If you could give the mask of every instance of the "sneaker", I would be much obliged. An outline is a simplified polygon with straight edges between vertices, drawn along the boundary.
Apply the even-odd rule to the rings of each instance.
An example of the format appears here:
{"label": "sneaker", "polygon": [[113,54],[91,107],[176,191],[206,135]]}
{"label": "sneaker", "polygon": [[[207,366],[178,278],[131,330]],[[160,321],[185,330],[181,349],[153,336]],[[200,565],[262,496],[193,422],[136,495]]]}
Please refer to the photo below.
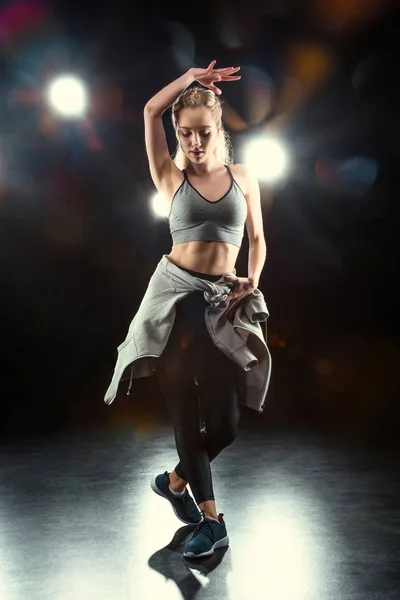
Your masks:
{"label": "sneaker", "polygon": [[191,538],[186,547],[183,556],[187,558],[195,558],[209,556],[213,554],[215,549],[224,547],[229,545],[229,539],[227,534],[226,525],[223,519],[223,514],[218,514],[218,522],[216,519],[208,517],[204,517],[203,521],[197,526],[193,533]]}
{"label": "sneaker", "polygon": [[155,493],[169,500],[176,515],[179,520],[186,524],[199,524],[203,519],[202,513],[199,510],[194,500],[186,489],[183,496],[176,496],[169,490],[169,474],[167,471],[163,474],[157,475],[151,482],[151,487]]}

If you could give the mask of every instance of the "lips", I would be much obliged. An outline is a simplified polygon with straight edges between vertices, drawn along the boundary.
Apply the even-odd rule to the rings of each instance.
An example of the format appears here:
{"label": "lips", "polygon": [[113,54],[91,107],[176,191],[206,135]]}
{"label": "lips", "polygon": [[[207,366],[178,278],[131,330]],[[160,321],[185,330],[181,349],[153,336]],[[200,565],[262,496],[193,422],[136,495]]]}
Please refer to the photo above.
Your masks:
{"label": "lips", "polygon": [[203,152],[199,152],[194,151],[190,152],[196,156],[200,156]]}

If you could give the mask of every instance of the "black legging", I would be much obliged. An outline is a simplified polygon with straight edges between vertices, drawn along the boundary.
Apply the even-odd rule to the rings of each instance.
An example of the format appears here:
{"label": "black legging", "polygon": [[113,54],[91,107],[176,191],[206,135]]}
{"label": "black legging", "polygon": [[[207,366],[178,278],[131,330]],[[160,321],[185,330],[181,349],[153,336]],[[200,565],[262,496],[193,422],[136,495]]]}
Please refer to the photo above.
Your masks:
{"label": "black legging", "polygon": [[[240,415],[238,397],[238,385],[239,367],[216,346],[209,335],[204,319],[207,302],[202,291],[195,291],[176,304],[176,319],[166,346],[161,356],[156,363],[157,376],[173,420],[176,445],[180,461],[175,469],[178,476],[189,482],[193,494],[198,505],[207,500],[214,500],[210,463],[223,449],[232,443],[237,434]],[[214,282],[221,276],[206,275],[188,270],[192,274]]]}

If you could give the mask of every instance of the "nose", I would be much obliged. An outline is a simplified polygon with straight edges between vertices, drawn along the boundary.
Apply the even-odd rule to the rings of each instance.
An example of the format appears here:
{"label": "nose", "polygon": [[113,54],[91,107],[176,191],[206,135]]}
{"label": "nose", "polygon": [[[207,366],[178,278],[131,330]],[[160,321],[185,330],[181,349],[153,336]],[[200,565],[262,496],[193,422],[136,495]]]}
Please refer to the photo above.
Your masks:
{"label": "nose", "polygon": [[201,146],[200,135],[199,133],[194,133],[193,140],[194,147],[196,148]]}

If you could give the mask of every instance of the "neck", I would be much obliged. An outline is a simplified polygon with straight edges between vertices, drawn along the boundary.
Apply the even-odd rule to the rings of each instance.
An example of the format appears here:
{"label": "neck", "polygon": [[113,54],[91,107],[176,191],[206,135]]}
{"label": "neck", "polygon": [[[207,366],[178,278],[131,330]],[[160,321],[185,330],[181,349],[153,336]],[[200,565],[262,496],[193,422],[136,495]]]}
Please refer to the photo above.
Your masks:
{"label": "neck", "polygon": [[217,170],[223,165],[219,160],[213,157],[200,164],[196,164],[189,160],[187,167],[187,171],[194,174],[198,176],[203,176],[208,175]]}

